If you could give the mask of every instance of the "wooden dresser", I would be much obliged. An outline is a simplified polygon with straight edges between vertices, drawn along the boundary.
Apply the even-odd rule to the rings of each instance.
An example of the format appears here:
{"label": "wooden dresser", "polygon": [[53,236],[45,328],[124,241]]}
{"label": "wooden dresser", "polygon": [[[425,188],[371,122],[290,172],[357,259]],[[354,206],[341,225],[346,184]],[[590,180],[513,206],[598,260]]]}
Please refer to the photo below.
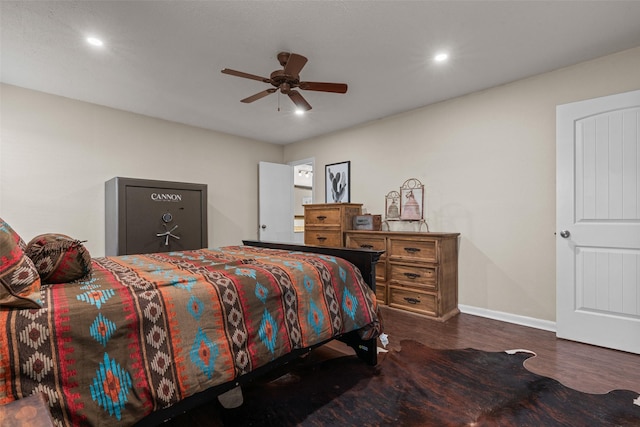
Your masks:
{"label": "wooden dresser", "polygon": [[308,245],[339,247],[344,247],[344,232],[353,228],[353,217],[357,215],[361,215],[362,208],[362,204],[348,203],[329,203],[327,204],[310,204],[304,205],[305,210],[304,215],[304,243]]}
{"label": "wooden dresser", "polygon": [[425,315],[443,321],[459,313],[458,306],[458,275],[457,271],[458,257],[458,233],[433,233],[370,231],[351,231],[345,232],[346,248],[366,248],[386,251],[376,266],[376,292],[379,302],[388,306]]}

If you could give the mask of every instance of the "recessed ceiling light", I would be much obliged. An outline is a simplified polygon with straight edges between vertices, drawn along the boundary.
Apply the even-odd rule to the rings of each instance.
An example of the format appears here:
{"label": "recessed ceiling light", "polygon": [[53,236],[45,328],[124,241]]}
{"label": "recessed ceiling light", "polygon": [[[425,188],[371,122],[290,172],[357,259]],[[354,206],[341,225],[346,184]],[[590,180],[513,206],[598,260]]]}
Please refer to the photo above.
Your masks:
{"label": "recessed ceiling light", "polygon": [[434,56],[434,60],[437,62],[442,62],[446,61],[449,57],[449,54],[445,52],[440,52],[442,53],[439,53]]}
{"label": "recessed ceiling light", "polygon": [[295,114],[301,116],[305,114],[305,111],[302,109],[296,109],[295,112]]}
{"label": "recessed ceiling light", "polygon": [[86,41],[93,46],[100,47],[104,45],[103,41],[95,37],[88,37],[87,36]]}

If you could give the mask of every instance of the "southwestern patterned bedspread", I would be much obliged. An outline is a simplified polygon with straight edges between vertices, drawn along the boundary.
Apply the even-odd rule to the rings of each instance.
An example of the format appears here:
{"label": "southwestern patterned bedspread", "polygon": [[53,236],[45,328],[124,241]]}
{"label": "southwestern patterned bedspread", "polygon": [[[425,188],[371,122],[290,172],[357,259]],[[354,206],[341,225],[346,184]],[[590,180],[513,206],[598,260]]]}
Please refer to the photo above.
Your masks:
{"label": "southwestern patterned bedspread", "polygon": [[92,260],[92,275],[89,279],[64,284],[42,285],[42,309],[0,308],[0,405],[41,391],[47,396],[54,421],[59,425],[131,425],[150,413],[210,387],[230,381],[296,349],[308,347],[349,331],[360,330],[364,339],[374,338],[379,331],[375,295],[367,286],[357,268],[342,259],[324,255],[240,246],[217,249],[97,258]]}

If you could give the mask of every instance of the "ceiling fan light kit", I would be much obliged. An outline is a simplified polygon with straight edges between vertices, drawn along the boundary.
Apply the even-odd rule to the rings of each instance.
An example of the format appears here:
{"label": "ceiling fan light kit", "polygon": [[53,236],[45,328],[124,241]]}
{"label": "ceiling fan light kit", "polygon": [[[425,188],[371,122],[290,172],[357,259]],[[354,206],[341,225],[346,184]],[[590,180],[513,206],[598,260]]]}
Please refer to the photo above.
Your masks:
{"label": "ceiling fan light kit", "polygon": [[346,94],[348,88],[347,84],[341,83],[315,82],[310,82],[300,81],[299,73],[308,61],[306,57],[298,54],[286,52],[281,52],[276,56],[283,69],[276,70],[271,73],[269,78],[259,76],[227,68],[221,70],[222,73],[230,75],[259,81],[270,84],[274,87],[272,87],[241,100],[244,103],[251,103],[279,90],[283,94],[288,96],[298,109],[305,111],[312,110],[311,106],[297,89],[315,91]]}

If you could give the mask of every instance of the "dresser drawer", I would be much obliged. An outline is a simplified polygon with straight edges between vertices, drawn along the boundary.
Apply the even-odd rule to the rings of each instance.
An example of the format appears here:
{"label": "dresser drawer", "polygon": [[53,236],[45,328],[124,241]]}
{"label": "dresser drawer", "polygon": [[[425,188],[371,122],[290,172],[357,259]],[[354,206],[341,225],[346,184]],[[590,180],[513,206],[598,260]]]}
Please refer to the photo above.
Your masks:
{"label": "dresser drawer", "polygon": [[389,239],[389,257],[393,259],[401,259],[414,261],[431,262],[437,262],[437,242],[434,240],[412,240],[393,237]]}
{"label": "dresser drawer", "polygon": [[382,284],[376,283],[376,299],[380,302],[384,304],[387,304],[387,288],[386,284]]}
{"label": "dresser drawer", "polygon": [[382,261],[380,261],[376,263],[375,269],[376,277],[376,281],[387,281],[386,272],[386,262]]}
{"label": "dresser drawer", "polygon": [[416,290],[389,285],[389,306],[415,312],[435,316],[437,313],[437,300],[436,295],[422,292]]}
{"label": "dresser drawer", "polygon": [[305,225],[309,226],[320,225],[331,225],[340,226],[341,222],[341,211],[339,207],[334,208],[311,209],[309,208],[305,209]]}
{"label": "dresser drawer", "polygon": [[346,246],[349,248],[364,249],[368,249],[386,251],[386,240],[384,237],[376,236],[372,236],[348,234],[347,239]]}
{"label": "dresser drawer", "polygon": [[324,246],[339,247],[343,247],[343,241],[342,232],[338,230],[313,229],[307,228],[305,231],[304,240],[305,244],[310,245]]}
{"label": "dresser drawer", "polygon": [[427,290],[433,291],[437,290],[438,279],[437,271],[437,267],[431,267],[418,265],[412,264],[414,265],[397,264],[392,262],[390,265],[390,281],[399,283],[405,285],[423,288]]}

